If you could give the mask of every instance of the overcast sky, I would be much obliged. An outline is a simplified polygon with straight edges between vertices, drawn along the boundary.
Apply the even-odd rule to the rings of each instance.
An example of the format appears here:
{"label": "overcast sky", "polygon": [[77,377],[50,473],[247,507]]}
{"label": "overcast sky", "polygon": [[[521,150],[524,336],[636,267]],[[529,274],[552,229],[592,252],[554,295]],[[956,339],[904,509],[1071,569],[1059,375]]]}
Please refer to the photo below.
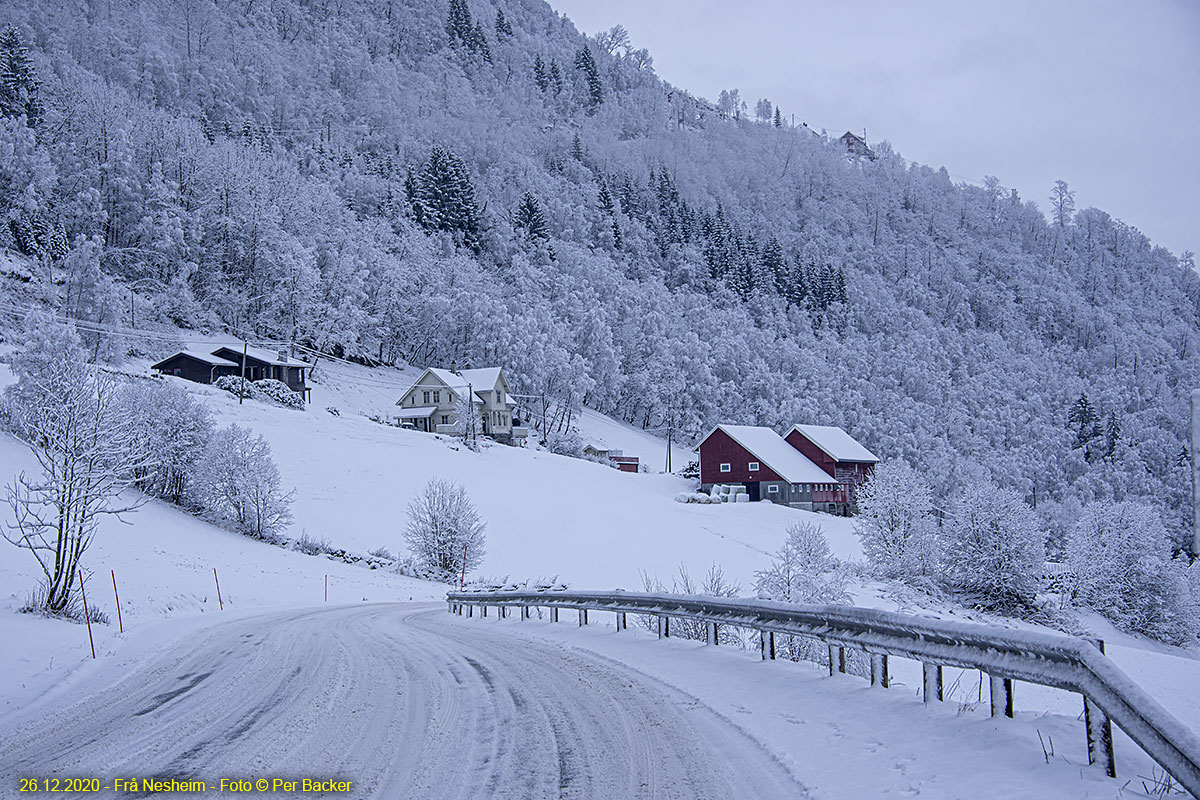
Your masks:
{"label": "overcast sky", "polygon": [[658,75],[677,86],[714,100],[721,89],[737,88],[751,109],[764,96],[816,129],[866,131],[870,141],[887,139],[907,160],[946,167],[956,179],[977,182],[991,174],[1046,210],[1049,188],[1061,177],[1076,191],[1077,207],[1099,206],[1173,251],[1200,250],[1200,2],[1185,0],[1000,0],[994,2],[862,0],[853,3],[801,0],[549,0],[587,34],[623,24],[636,47],[650,48]]}

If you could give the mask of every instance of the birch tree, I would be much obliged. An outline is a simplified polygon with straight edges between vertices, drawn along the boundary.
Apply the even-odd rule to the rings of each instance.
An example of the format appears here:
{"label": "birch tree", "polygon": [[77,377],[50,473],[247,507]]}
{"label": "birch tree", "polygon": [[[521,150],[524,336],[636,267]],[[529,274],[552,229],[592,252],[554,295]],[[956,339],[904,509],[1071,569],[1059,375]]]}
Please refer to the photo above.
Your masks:
{"label": "birch tree", "polygon": [[146,467],[151,456],[132,457],[127,444],[135,429],[122,410],[121,386],[115,378],[85,363],[81,342],[73,329],[43,314],[31,314],[26,322],[25,348],[14,358],[12,368],[18,382],[6,392],[5,405],[10,424],[34,454],[40,468],[33,475],[22,471],[6,488],[6,498],[15,519],[3,530],[5,539],[30,553],[42,568],[44,588],[36,597],[46,614],[71,613],[78,584],[77,571],[103,517],[133,510],[141,501],[120,496],[134,481],[138,471]]}

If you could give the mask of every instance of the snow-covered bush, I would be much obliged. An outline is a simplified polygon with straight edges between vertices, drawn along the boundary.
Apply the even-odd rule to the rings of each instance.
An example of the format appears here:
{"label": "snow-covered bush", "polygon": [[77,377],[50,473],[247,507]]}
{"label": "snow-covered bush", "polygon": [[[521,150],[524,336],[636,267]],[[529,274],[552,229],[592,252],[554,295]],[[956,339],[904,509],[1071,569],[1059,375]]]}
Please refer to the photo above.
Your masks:
{"label": "snow-covered bush", "polygon": [[269,401],[292,408],[303,410],[305,406],[304,399],[302,395],[289,389],[283,382],[273,379],[263,379],[253,382],[234,375],[218,377],[214,384],[218,388],[236,395],[262,401]]}
{"label": "snow-covered bush", "polygon": [[1072,573],[1074,598],[1076,602],[1101,614],[1123,630],[1141,633],[1172,643],[1185,643],[1195,639],[1198,625],[1196,596],[1191,586],[1200,574],[1181,559],[1172,560],[1170,552],[1169,536],[1158,513],[1150,507],[1132,501],[1112,504],[1093,503],[1085,507],[1068,541],[1068,565]]}
{"label": "snow-covered bush", "polygon": [[176,504],[183,503],[196,464],[204,452],[214,428],[210,412],[184,388],[169,381],[137,382],[123,391],[122,408],[136,429],[129,445],[145,466],[138,470],[138,485],[143,491]]}
{"label": "snow-covered bush", "polygon": [[252,397],[253,393],[251,387],[251,382],[236,375],[225,375],[217,378],[213,385],[222,390],[244,397]]}
{"label": "snow-covered bush", "polygon": [[1031,609],[1040,585],[1045,558],[1045,534],[1032,510],[1017,492],[984,483],[968,486],[954,499],[949,517],[943,529],[946,580],[951,587],[970,596],[979,607],[1007,611]]}
{"label": "snow-covered bush", "polygon": [[[826,538],[819,527],[809,522],[796,522],[788,525],[786,542],[773,556],[769,567],[755,573],[756,588],[760,598],[796,603],[837,604],[851,602],[847,590],[848,578],[840,563],[831,554]],[[806,660],[827,664],[828,648],[823,642],[809,637],[777,635],[775,639],[776,654],[793,661]]]}
{"label": "snow-covered bush", "polygon": [[279,472],[271,456],[269,444],[262,436],[253,436],[250,430],[232,425],[216,431],[197,466],[194,484],[195,498],[212,517],[230,522],[240,531],[252,537],[273,541],[291,520],[290,506],[294,492],[283,491]]}
{"label": "snow-covered bush", "polygon": [[442,580],[452,581],[464,571],[477,567],[483,559],[486,527],[463,487],[452,481],[432,479],[408,505],[408,520],[403,532],[407,545],[420,567],[430,570]]}
{"label": "snow-covered bush", "polygon": [[755,572],[756,588],[760,597],[792,603],[846,603],[850,600],[847,590],[847,578],[840,568],[840,563],[831,554],[827,540],[819,526],[807,521],[789,523],[785,543],[773,556],[769,568]]}
{"label": "snow-covered bush", "polygon": [[560,433],[550,433],[546,438],[546,448],[554,453],[578,458],[582,456],[584,444],[578,432],[574,430]]}
{"label": "snow-covered bush", "polygon": [[285,383],[275,379],[261,379],[250,384],[252,395],[255,399],[261,400],[265,399],[287,407],[303,410],[305,406],[303,395],[290,389]]}
{"label": "snow-covered bush", "polygon": [[[646,592],[706,596],[720,598],[738,597],[741,592],[740,585],[729,581],[718,564],[713,563],[699,584],[692,578],[686,566],[682,563],[678,568],[677,575],[669,587],[656,576],[652,577],[646,572],[642,572],[643,585]],[[699,640],[707,640],[707,624],[701,620],[674,618],[670,621],[672,637]],[[745,642],[742,630],[729,625],[718,626],[718,644],[744,646]],[[656,624],[654,616],[641,615],[640,623],[649,630]]]}
{"label": "snow-covered bush", "polygon": [[937,535],[932,516],[932,496],[930,487],[926,480],[904,461],[890,461],[879,465],[872,479],[859,488],[857,499],[859,511],[856,530],[868,561],[880,576],[895,578],[930,578],[938,573]]}

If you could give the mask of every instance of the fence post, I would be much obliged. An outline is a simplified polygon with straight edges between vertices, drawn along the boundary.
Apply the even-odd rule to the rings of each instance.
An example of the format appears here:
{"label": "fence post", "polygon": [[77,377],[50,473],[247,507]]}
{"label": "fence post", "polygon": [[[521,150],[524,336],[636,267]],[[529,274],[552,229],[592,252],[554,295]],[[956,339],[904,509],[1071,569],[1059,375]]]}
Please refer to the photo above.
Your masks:
{"label": "fence post", "polygon": [[110,570],[112,578],[119,624],[120,633],[123,633],[123,622],[121,614],[121,610],[119,600],[119,594],[117,590],[117,584],[115,578],[115,570]]}
{"label": "fence post", "polygon": [[942,666],[923,662],[923,686],[924,701],[927,705],[935,700],[941,702],[943,698],[943,677]]}
{"label": "fence post", "polygon": [[1014,717],[1013,692],[1013,680],[991,674],[990,679],[991,713],[992,717],[1004,716],[1010,718]]}

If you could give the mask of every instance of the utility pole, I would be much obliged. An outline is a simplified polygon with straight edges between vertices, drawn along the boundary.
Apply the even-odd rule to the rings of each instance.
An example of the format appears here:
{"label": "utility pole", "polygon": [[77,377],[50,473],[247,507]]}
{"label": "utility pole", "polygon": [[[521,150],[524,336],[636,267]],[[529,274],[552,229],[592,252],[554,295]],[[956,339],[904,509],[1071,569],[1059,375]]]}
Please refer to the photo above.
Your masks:
{"label": "utility pole", "polygon": [[468,383],[467,408],[469,424],[469,429],[471,436],[471,447],[475,450],[476,443],[475,430],[477,422],[474,412],[474,405],[472,384]]}
{"label": "utility pole", "polygon": [[244,338],[243,357],[241,364],[241,379],[239,383],[239,406],[243,403],[245,376],[248,343]]}
{"label": "utility pole", "polygon": [[668,430],[666,456],[666,471],[669,475],[672,471],[672,449],[673,427],[674,418],[671,416],[668,426]]}
{"label": "utility pole", "polygon": [[1197,457],[1197,449],[1200,445],[1200,390],[1194,390],[1191,394],[1191,426],[1190,449],[1189,453],[1192,479],[1193,532],[1192,553],[1193,558],[1200,556],[1200,461]]}

